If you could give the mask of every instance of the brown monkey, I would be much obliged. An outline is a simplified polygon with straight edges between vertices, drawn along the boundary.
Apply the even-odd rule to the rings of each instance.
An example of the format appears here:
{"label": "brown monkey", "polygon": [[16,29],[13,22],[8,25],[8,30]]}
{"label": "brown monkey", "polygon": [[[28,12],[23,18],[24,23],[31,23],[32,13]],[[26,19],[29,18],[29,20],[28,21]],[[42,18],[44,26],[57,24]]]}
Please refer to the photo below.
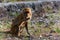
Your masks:
{"label": "brown monkey", "polygon": [[10,32],[11,30],[12,35],[15,36],[20,36],[23,31],[24,26],[25,27],[28,34],[30,35],[30,33],[28,31],[28,20],[30,20],[32,16],[31,8],[24,8],[22,13],[19,13],[21,14],[17,16],[13,21],[11,27],[12,25]]}

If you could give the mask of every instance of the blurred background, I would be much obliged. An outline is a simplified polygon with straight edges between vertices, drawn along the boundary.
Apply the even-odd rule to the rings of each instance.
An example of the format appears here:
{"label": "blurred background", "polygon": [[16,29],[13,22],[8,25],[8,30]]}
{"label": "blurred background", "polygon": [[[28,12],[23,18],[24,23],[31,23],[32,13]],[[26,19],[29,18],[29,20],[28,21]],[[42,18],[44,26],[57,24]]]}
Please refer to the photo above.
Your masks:
{"label": "blurred background", "polygon": [[13,2],[24,1],[60,1],[58,0],[0,0],[0,2]]}

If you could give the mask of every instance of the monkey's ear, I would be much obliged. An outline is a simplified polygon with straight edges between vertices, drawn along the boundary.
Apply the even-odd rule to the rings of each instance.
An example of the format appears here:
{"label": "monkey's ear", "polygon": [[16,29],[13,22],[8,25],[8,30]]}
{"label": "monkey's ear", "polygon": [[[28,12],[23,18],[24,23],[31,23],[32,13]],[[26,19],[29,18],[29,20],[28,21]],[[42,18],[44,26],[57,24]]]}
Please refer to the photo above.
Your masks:
{"label": "monkey's ear", "polygon": [[14,19],[14,17],[12,20],[13,23]]}

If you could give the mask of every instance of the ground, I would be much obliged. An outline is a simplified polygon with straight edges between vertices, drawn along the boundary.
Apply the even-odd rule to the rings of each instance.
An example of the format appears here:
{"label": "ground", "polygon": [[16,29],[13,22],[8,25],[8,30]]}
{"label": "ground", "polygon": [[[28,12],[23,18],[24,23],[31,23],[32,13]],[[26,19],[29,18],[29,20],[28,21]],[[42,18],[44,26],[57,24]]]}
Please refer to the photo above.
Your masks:
{"label": "ground", "polygon": [[[25,29],[24,28],[25,31],[23,31],[24,36],[21,38],[16,37],[12,37],[10,33],[6,33],[6,31],[10,30],[10,26],[8,29],[5,24],[4,26],[6,26],[1,28],[0,29],[0,40],[60,40],[60,34],[58,33],[49,33],[51,29],[50,28],[46,28],[37,26],[36,29],[33,27],[32,28],[30,22],[29,25],[29,31],[32,36],[29,37],[27,34]],[[10,25],[9,23],[7,26]],[[10,21],[10,23],[11,23],[11,22]]]}

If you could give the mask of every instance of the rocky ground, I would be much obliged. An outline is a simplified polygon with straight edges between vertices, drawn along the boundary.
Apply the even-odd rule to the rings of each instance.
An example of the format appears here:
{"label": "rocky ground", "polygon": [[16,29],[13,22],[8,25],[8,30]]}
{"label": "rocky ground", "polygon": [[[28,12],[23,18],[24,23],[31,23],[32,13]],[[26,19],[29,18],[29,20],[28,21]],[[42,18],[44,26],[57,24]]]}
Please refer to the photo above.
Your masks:
{"label": "rocky ground", "polygon": [[0,32],[0,36],[3,36],[1,37],[3,38],[0,37],[0,40],[60,40],[60,34],[55,33],[49,34],[51,33],[47,34],[44,34],[44,32],[41,36],[41,33],[39,37],[35,36],[33,36],[33,35],[29,37],[30,36],[23,36],[22,38],[14,37],[10,36],[10,34],[6,34],[2,33],[2,35],[1,34]]}

